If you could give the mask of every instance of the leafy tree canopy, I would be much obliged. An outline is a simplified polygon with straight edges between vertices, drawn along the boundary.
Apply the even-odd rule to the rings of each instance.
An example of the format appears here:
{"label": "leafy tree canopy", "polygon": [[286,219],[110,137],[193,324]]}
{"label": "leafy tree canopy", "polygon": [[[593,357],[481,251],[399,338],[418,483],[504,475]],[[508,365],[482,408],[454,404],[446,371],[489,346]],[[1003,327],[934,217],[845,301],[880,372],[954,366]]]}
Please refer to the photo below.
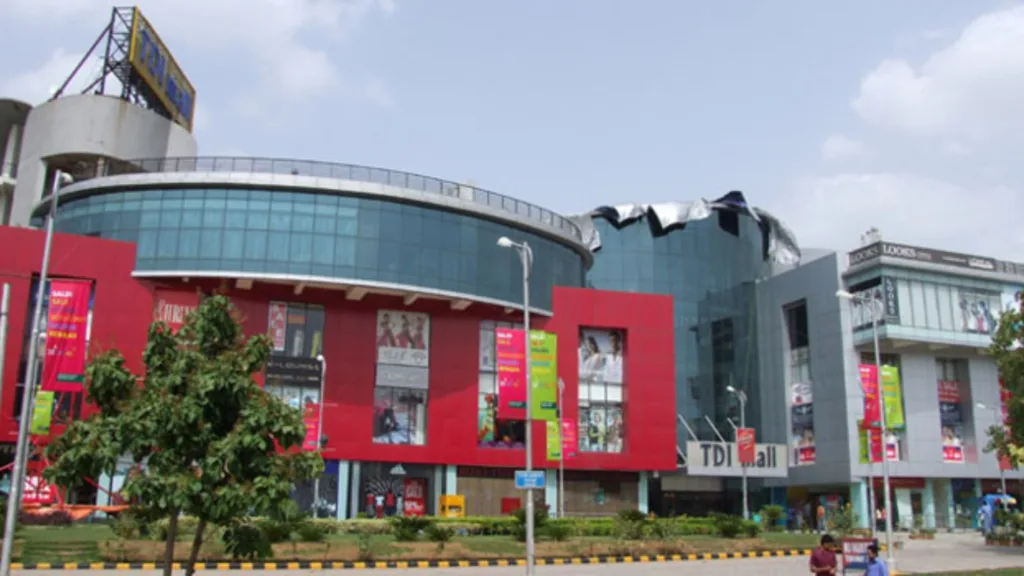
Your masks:
{"label": "leafy tree canopy", "polygon": [[136,466],[126,479],[121,495],[132,502],[132,513],[145,520],[169,518],[168,553],[172,554],[178,516],[187,515],[198,519],[199,525],[191,556],[194,563],[206,524],[229,526],[252,513],[270,510],[289,498],[294,482],[314,478],[324,470],[320,453],[300,451],[305,434],[302,414],[262,389],[251,376],[263,369],[271,349],[267,336],[245,337],[236,311],[228,297],[217,295],[205,299],[177,333],[160,321],[150,327],[144,356],[145,374],[138,377],[126,369],[123,356],[116,349],[96,356],[86,368],[88,399],[100,409],[99,413],[73,424],[45,450],[52,464],[44,473],[47,480],[60,486],[73,487],[104,472],[113,475],[118,458],[128,454]]}
{"label": "leafy tree canopy", "polygon": [[1010,395],[1007,401],[1008,422],[1006,427],[994,426],[989,429],[990,441],[985,450],[994,451],[1001,456],[1008,457],[1013,467],[1017,467],[1024,462],[1024,296],[1019,294],[1016,309],[1004,312],[1001,318],[989,350],[996,362],[1003,385]]}

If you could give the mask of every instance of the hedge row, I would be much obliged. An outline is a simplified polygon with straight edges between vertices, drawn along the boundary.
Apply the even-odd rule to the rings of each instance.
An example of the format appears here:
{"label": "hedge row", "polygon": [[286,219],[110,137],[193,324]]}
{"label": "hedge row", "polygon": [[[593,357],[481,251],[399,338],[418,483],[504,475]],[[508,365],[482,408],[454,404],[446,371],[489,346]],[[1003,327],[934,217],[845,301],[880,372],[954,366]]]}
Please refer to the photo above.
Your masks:
{"label": "hedge row", "polygon": [[[460,535],[515,535],[519,523],[514,516],[496,517],[436,518],[437,523],[446,526]],[[613,517],[589,517],[585,518],[551,518],[546,520],[546,525],[563,527],[573,534],[580,536],[612,536],[616,534],[617,526],[617,519]],[[716,533],[716,524],[712,518],[684,517],[677,518],[657,519],[658,523],[664,524],[666,529],[679,536],[696,535],[711,535]],[[387,519],[356,519],[337,522],[339,533],[358,533],[387,534],[392,531]],[[329,520],[320,520],[317,522],[334,522]]]}

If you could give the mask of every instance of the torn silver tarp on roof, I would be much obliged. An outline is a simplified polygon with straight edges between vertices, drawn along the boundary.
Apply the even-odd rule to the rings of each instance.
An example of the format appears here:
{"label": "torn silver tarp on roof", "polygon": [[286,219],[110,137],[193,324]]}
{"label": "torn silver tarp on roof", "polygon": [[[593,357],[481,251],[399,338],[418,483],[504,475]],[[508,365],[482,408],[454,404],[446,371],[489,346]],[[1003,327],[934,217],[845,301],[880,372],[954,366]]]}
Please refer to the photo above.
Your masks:
{"label": "torn silver tarp on roof", "polygon": [[584,244],[594,253],[601,249],[600,235],[593,223],[594,218],[603,218],[616,228],[620,229],[646,219],[654,237],[663,236],[674,230],[684,228],[688,222],[704,220],[718,213],[720,227],[727,233],[738,234],[738,217],[749,217],[756,222],[762,234],[762,252],[764,259],[787,265],[798,264],[801,254],[795,235],[776,217],[764,210],[749,205],[741,192],[733,191],[713,201],[702,199],[689,202],[672,202],[652,204],[626,204],[615,206],[601,206],[589,213],[572,217],[573,222],[581,229]]}

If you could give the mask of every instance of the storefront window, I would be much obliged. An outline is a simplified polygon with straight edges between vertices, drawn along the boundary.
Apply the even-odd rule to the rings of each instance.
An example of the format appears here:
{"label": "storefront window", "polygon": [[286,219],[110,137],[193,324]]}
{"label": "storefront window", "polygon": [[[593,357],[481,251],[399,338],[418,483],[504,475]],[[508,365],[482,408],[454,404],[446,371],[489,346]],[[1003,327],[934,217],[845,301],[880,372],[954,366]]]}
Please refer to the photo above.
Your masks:
{"label": "storefront window", "polygon": [[429,378],[430,317],[426,314],[401,311],[379,310],[376,335],[377,359],[374,402],[373,442],[384,444],[426,445],[426,439]]}
{"label": "storefront window", "polygon": [[624,352],[624,339],[622,331],[613,329],[584,328],[580,330],[579,369],[579,450],[586,452],[621,453],[624,448],[624,427],[623,394],[625,369]]}
{"label": "storefront window", "polygon": [[426,465],[410,465],[397,463],[363,462],[360,476],[360,499],[359,514],[371,518],[381,518],[399,515],[408,516],[423,516],[435,513],[432,480],[434,476],[434,467]]}
{"label": "storefront window", "polygon": [[498,408],[498,392],[497,388],[495,331],[499,328],[522,329],[522,325],[518,324],[483,321],[480,326],[479,353],[478,422],[478,446],[488,448],[525,449],[525,422],[521,420],[503,420],[497,418]]}
{"label": "storefront window", "polygon": [[271,356],[267,363],[264,389],[281,399],[290,406],[298,409],[310,404],[319,404],[320,398],[322,367],[317,357],[322,353],[325,312],[323,307],[296,303],[270,302],[268,310],[268,328],[272,345]]}

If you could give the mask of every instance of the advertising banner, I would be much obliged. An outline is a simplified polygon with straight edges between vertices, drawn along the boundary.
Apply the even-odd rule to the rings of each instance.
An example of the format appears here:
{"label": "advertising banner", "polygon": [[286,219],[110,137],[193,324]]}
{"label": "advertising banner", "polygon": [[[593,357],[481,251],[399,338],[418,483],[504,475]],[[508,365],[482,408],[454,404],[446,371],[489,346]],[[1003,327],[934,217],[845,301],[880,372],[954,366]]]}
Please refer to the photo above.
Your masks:
{"label": "advertising banner", "polygon": [[578,441],[577,422],[571,419],[563,419],[561,423],[562,450],[564,455],[564,459],[568,460],[575,457],[578,449]]}
{"label": "advertising banner", "polygon": [[992,334],[996,329],[1002,305],[1000,293],[975,290],[964,290],[960,289],[953,304],[958,308],[958,322],[961,331],[976,334]]}
{"label": "advertising banner", "polygon": [[38,391],[35,397],[30,430],[30,434],[44,436],[49,435],[51,427],[53,412],[53,406],[55,398],[55,393],[51,391]]}
{"label": "advertising banner", "polygon": [[135,74],[133,84],[139,84],[145,93],[150,94],[158,100],[169,113],[172,120],[190,132],[192,131],[196,95],[196,91],[148,21],[141,13],[138,8],[134,8],[129,39],[128,60]]}
{"label": "advertising banner", "polygon": [[960,386],[960,382],[940,380],[938,382],[939,412],[942,436],[942,458],[945,463],[964,463],[962,402]]}
{"label": "advertising banner", "polygon": [[501,420],[525,420],[526,399],[525,376],[526,365],[525,354],[525,339],[523,330],[518,330],[503,328],[498,328],[495,332],[495,353],[497,369],[498,403],[497,418]]}
{"label": "advertising banner", "polygon": [[43,369],[41,390],[61,392],[76,392],[82,390],[84,379],[87,329],[91,283],[86,281],[54,280],[50,284],[50,294],[47,315],[46,343]]}
{"label": "advertising banner", "polygon": [[[867,426],[863,420],[858,420],[858,430],[860,446],[860,463],[865,464],[882,462],[882,436],[880,428]],[[899,449],[898,440],[896,436],[890,433],[886,448],[887,456],[890,462],[899,460]]]}
{"label": "advertising banner", "polygon": [[751,465],[755,464],[757,455],[755,446],[756,440],[756,434],[754,428],[738,428],[736,431],[737,457],[739,464],[744,465]]}
{"label": "advertising banner", "polygon": [[810,383],[793,383],[791,387],[791,400],[790,405],[792,449],[793,450],[792,465],[796,466],[811,465],[816,462],[816,452],[814,430],[814,421],[812,387]]}
{"label": "advertising banner", "polygon": [[[1004,287],[1002,294],[1002,306],[1001,313],[1012,312],[1024,312],[1024,301],[1022,301],[1022,295],[1024,295],[1024,289],[1018,286]],[[1018,349],[1021,343],[1018,341],[1012,344],[1012,349]]]}
{"label": "advertising banner", "polygon": [[24,480],[22,504],[51,504],[56,498],[56,488],[45,480],[42,476],[37,474],[26,475]]}
{"label": "advertising banner", "polygon": [[709,442],[687,442],[686,454],[687,464],[687,474],[695,476],[742,476],[745,468],[749,477],[764,478],[780,478],[788,476],[787,451],[784,444],[754,444],[754,460],[748,465],[741,465],[739,457],[739,448],[737,443]]}
{"label": "advertising banner", "polygon": [[859,371],[864,400],[864,422],[867,427],[881,427],[881,400],[878,373],[878,369],[876,365],[860,364]]}
{"label": "advertising banner", "polygon": [[378,364],[392,364],[421,367],[429,367],[429,336],[430,320],[427,314],[402,311],[378,310],[378,325],[376,339]]}
{"label": "advertising banner", "polygon": [[882,400],[882,408],[885,412],[887,428],[891,430],[901,430],[905,428],[905,423],[899,369],[895,366],[884,365],[880,368]]}
{"label": "advertising banner", "polygon": [[550,461],[557,461],[561,459],[562,441],[560,428],[558,420],[550,421],[545,421],[546,427],[546,458]]}
{"label": "advertising banner", "polygon": [[[875,316],[881,308],[882,315],[879,319],[879,324],[892,325],[898,325],[900,321],[900,310],[895,279],[887,276],[882,276],[851,286],[850,291],[855,295],[851,305],[851,309],[853,316],[853,330],[859,330],[871,326]],[[877,302],[881,302],[881,307]]]}
{"label": "advertising banner", "polygon": [[961,268],[985,271],[993,271],[997,269],[996,261],[990,258],[942,251],[907,245],[882,242],[877,242],[868,246],[863,247],[849,253],[849,265],[853,266],[883,257],[888,258],[937,264]]}
{"label": "advertising banner", "polygon": [[317,434],[319,426],[319,403],[308,402],[304,404],[303,420],[305,427],[305,438],[303,444],[303,450],[308,451],[316,451],[320,449],[318,442]]}
{"label": "advertising banner", "polygon": [[[1010,391],[1006,388],[1002,378],[999,379],[1001,418],[1001,422],[1008,433],[1010,431],[1007,429],[1010,420],[1009,415],[1009,404],[1011,396]],[[999,463],[1000,469],[1004,471],[1011,470],[1012,466],[1010,459],[1005,456],[999,456]]]}
{"label": "advertising banner", "polygon": [[268,332],[272,345],[273,352],[284,352],[286,348],[287,324],[287,304],[282,302],[269,302],[268,325]]}
{"label": "advertising banner", "polygon": [[173,332],[177,332],[184,324],[189,313],[195,311],[199,304],[199,295],[195,292],[157,289],[155,293],[153,322],[164,322]]}
{"label": "advertising banner", "polygon": [[426,494],[427,488],[426,479],[422,478],[405,478],[403,482],[402,501],[403,499],[402,512],[404,516],[412,516],[421,517],[426,515]]}
{"label": "advertising banner", "polygon": [[580,385],[605,383],[622,385],[624,376],[624,348],[622,331],[611,329],[581,328],[580,335],[578,372]]}
{"label": "advertising banner", "polygon": [[531,396],[531,415],[533,419],[557,423],[558,413],[557,336],[552,333],[530,330],[530,360]]}

